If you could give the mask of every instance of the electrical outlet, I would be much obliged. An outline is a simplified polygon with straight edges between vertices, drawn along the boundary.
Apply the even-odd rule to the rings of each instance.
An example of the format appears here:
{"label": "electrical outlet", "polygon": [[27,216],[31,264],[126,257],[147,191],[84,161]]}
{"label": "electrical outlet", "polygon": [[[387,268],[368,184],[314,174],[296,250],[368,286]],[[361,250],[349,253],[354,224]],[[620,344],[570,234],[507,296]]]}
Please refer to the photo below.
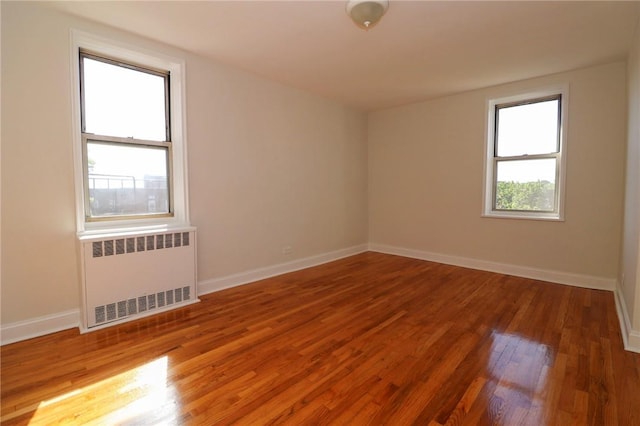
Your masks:
{"label": "electrical outlet", "polygon": [[287,245],[282,248],[282,253],[283,255],[287,255],[291,254],[293,250],[291,246]]}

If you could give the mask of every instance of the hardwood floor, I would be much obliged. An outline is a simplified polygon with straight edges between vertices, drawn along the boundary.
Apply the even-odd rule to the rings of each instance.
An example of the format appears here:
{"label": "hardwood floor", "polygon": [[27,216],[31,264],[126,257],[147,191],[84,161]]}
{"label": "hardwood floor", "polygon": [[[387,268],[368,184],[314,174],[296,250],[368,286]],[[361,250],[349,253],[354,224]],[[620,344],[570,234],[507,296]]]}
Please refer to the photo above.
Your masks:
{"label": "hardwood floor", "polygon": [[640,425],[640,356],[623,350],[612,294],[375,253],[366,253],[313,268],[204,296],[201,303],[167,313],[80,336],[75,329],[1,347],[2,424],[260,424],[525,425]]}

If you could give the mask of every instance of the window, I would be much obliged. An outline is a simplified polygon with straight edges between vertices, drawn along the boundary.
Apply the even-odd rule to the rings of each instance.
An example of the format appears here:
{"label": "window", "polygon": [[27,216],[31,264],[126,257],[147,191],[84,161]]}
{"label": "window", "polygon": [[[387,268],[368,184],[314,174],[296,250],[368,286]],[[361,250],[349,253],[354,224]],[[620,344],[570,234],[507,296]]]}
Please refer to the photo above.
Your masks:
{"label": "window", "polygon": [[169,73],[164,71],[154,71],[113,59],[100,57],[81,50],[79,54],[82,116],[82,127],[85,203],[85,216],[88,221],[103,219],[128,218],[135,216],[171,215],[173,210],[170,196],[169,161],[171,157],[169,94]]}
{"label": "window", "polygon": [[183,63],[170,58],[126,47],[73,30],[73,48],[76,93],[74,103],[77,137],[75,146],[78,225],[79,232],[104,229],[112,230],[160,225],[187,225],[186,146],[183,133]]}
{"label": "window", "polygon": [[532,93],[520,96],[491,100],[488,104],[488,121],[484,211],[484,215],[498,217],[563,220],[564,158],[565,135],[564,114],[566,107],[566,90],[556,90]]}

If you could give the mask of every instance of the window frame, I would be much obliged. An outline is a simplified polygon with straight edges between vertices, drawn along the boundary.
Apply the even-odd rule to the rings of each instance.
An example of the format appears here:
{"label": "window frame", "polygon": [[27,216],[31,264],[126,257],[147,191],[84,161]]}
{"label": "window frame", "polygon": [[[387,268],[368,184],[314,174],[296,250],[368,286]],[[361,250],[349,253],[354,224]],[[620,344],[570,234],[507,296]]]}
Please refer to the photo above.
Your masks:
{"label": "window frame", "polygon": [[[527,91],[512,95],[487,99],[486,112],[487,121],[485,151],[483,204],[482,217],[541,220],[564,221],[564,208],[566,172],[566,153],[567,137],[568,85],[560,85],[537,90]],[[558,126],[558,142],[557,151],[548,153],[526,155],[505,156],[501,157],[497,155],[498,108],[502,108],[535,103],[554,99],[559,97]],[[497,175],[498,163],[503,162],[523,160],[537,160],[539,159],[554,159],[556,163],[556,172],[554,210],[541,211],[527,210],[496,209]]]}
{"label": "window frame", "polygon": [[[109,232],[189,226],[186,141],[185,84],[185,65],[184,60],[136,46],[72,29],[71,33],[72,107],[74,170],[76,193],[76,217],[77,231],[79,235]],[[166,141],[152,141],[104,135],[97,135],[84,132],[83,98],[80,91],[82,75],[80,63],[81,53],[89,57],[96,57],[100,60],[111,61],[115,64],[150,73],[165,73],[169,76],[165,81],[165,125]],[[168,213],[105,217],[89,217],[89,198],[87,144],[93,141],[100,143],[117,143],[123,146],[139,146],[162,147],[167,149],[168,159],[167,169],[169,208]]]}

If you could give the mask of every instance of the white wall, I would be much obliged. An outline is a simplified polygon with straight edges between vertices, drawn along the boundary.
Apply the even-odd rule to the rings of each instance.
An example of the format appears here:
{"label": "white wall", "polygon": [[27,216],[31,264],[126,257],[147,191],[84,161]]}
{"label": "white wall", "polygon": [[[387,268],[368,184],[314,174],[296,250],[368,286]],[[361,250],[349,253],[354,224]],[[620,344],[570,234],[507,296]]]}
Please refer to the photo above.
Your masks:
{"label": "white wall", "polygon": [[[2,2],[2,242],[2,325],[73,310],[79,307],[79,278],[75,244],[74,191],[71,118],[70,27],[185,58],[187,79],[187,129],[189,154],[191,223],[198,227],[198,280],[206,281],[367,243],[367,179],[366,114],[169,47],[57,13],[38,3]],[[293,247],[290,255],[281,254],[284,245]]]}
{"label": "white wall", "polygon": [[640,100],[640,21],[639,23],[628,61],[628,111],[626,177],[625,209],[622,260],[620,283],[620,290],[625,313],[629,322],[626,326],[629,334],[637,334],[636,341],[631,343],[637,346],[637,350],[640,350],[640,255],[639,247],[640,239]]}
{"label": "white wall", "polygon": [[74,190],[70,117],[69,30],[55,17],[39,12],[37,7],[22,4],[2,2],[2,9],[2,192],[2,323],[78,308],[78,277],[75,248]]}
{"label": "white wall", "polygon": [[[422,254],[424,258],[451,259],[463,264],[485,266],[506,265],[518,271],[539,272],[539,276],[547,276],[549,272],[613,289],[618,270],[623,201],[626,111],[625,62],[606,65],[470,92],[406,106],[375,112],[369,115],[370,243],[385,250]],[[565,222],[487,218],[482,217],[483,172],[487,99],[563,83],[569,84],[567,165]]]}
{"label": "white wall", "polygon": [[[355,245],[366,243],[366,115],[350,109],[316,99],[307,94],[244,76],[196,58],[189,63],[189,95],[188,99],[190,178],[192,218],[199,230],[199,279],[229,274]],[[293,256],[282,256],[284,246],[292,246]]]}

